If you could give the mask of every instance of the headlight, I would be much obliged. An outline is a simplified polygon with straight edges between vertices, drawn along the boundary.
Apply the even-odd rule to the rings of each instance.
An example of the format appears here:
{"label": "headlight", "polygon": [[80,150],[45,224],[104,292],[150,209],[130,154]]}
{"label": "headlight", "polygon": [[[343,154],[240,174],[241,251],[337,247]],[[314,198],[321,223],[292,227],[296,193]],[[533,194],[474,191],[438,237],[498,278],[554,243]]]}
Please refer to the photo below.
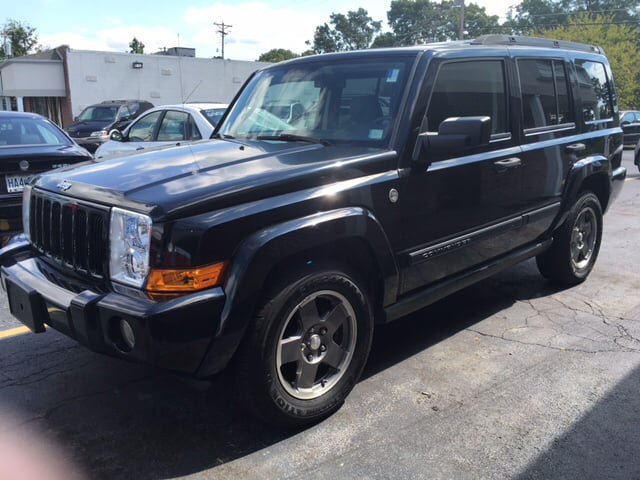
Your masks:
{"label": "headlight", "polygon": [[101,131],[97,131],[91,132],[90,137],[107,137],[109,134],[107,130],[99,130]]}
{"label": "headlight", "polygon": [[29,185],[25,185],[22,195],[22,216],[23,230],[25,235],[28,240],[30,240],[30,226],[29,222],[30,208],[31,193],[32,187]]}
{"label": "headlight", "polygon": [[149,270],[149,253],[152,223],[150,217],[114,207],[111,211],[110,228],[110,272],[112,280],[139,288],[144,284]]}

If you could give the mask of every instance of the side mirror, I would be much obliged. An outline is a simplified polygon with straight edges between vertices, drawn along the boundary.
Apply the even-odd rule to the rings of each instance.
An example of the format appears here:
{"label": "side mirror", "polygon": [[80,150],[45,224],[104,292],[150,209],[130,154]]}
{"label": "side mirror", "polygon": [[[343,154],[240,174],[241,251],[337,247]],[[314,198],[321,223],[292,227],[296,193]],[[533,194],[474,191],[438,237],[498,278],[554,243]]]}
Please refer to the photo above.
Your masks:
{"label": "side mirror", "polygon": [[619,125],[624,126],[630,125],[630,122],[628,121],[624,121]]}
{"label": "side mirror", "polygon": [[115,129],[110,132],[110,136],[109,137],[110,139],[115,141],[122,142],[124,137],[123,138],[122,132],[116,129]]}
{"label": "side mirror", "polygon": [[78,122],[79,118],[78,116],[75,116],[73,119],[74,122]]}
{"label": "side mirror", "polygon": [[427,132],[419,134],[420,148],[420,153],[417,159],[420,163],[429,163],[428,159],[441,157],[444,155],[451,156],[474,148],[488,145],[491,137],[491,117],[487,116],[471,116],[467,117],[451,117],[444,120],[439,126],[437,134],[431,132]]}

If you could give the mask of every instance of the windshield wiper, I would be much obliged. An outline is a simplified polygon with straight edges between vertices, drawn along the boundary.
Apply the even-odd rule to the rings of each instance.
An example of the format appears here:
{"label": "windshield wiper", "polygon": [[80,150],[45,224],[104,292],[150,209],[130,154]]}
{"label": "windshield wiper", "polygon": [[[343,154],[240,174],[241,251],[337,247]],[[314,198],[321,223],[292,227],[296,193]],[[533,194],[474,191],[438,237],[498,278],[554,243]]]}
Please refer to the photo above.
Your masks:
{"label": "windshield wiper", "polygon": [[235,137],[226,134],[216,133],[209,138],[214,139],[234,139]]}
{"label": "windshield wiper", "polygon": [[278,135],[266,135],[256,136],[257,140],[266,140],[292,142],[297,142],[297,141],[310,143],[317,144],[321,144],[325,146],[331,146],[331,143],[326,140],[310,137],[292,134],[280,134]]}

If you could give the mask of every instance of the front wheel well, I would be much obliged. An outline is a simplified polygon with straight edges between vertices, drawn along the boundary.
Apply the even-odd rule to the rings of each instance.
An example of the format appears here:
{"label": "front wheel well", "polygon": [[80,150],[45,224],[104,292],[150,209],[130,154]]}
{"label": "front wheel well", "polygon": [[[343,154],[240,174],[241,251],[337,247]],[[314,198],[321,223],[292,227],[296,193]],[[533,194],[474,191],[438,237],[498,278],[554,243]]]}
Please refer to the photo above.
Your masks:
{"label": "front wheel well", "polygon": [[276,279],[280,278],[294,270],[298,270],[306,266],[312,267],[318,264],[329,265],[338,269],[343,268],[347,273],[352,275],[364,285],[367,290],[376,318],[378,318],[382,308],[382,303],[384,284],[379,267],[369,245],[363,239],[354,237],[342,239],[331,243],[299,252],[283,258],[272,266],[265,280],[265,285],[273,285],[277,283]]}

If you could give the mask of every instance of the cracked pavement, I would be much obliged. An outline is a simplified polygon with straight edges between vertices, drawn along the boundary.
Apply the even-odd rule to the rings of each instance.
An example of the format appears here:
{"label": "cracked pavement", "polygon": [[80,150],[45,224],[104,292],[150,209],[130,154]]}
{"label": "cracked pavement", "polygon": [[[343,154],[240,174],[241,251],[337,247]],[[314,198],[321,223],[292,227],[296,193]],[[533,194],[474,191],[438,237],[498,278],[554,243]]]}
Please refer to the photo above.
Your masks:
{"label": "cracked pavement", "polygon": [[[531,260],[462,291],[404,319],[378,329],[365,374],[341,410],[319,425],[297,431],[275,430],[254,421],[237,408],[225,377],[203,382],[186,379],[142,365],[125,363],[93,353],[53,331],[38,335],[27,334],[0,340],[0,408],[18,412],[21,425],[29,425],[62,449],[91,479],[149,479],[172,478],[207,479],[329,479],[547,479],[551,478],[620,479],[640,478],[640,295],[640,253],[636,247],[639,237],[640,178],[628,150],[624,159],[630,175],[621,195],[605,216],[603,242],[597,265],[586,283],[564,290],[545,282]],[[4,297],[0,301],[0,330],[19,326],[9,315]]]}

